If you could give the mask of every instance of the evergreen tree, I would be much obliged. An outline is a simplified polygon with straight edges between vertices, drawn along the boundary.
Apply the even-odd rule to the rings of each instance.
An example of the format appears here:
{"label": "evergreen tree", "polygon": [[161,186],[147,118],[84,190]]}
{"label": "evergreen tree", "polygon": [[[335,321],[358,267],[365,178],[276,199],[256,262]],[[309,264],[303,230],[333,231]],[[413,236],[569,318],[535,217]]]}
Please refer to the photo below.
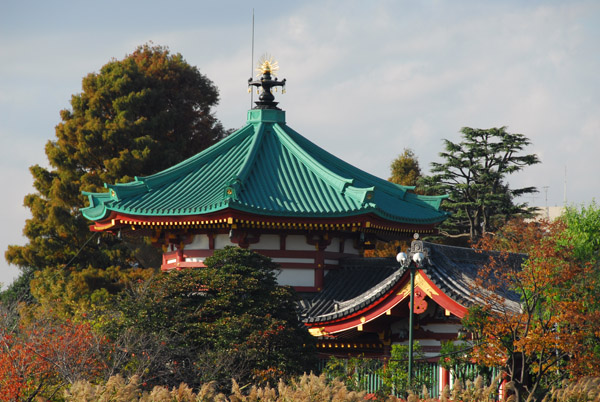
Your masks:
{"label": "evergreen tree", "polygon": [[520,196],[537,192],[536,187],[527,187],[511,190],[506,182],[507,176],[529,166],[540,162],[535,154],[521,155],[522,150],[531,143],[526,136],[507,132],[506,127],[486,129],[476,129],[465,127],[461,130],[463,140],[459,144],[444,139],[445,151],[439,154],[445,161],[432,163],[432,175],[423,179],[422,183],[430,193],[449,194],[449,198],[445,204],[445,208],[454,214],[440,226],[441,233],[449,237],[465,237],[475,241],[486,233],[495,231],[509,219],[518,216],[530,216],[534,210],[525,203],[516,203],[515,199]]}
{"label": "evergreen tree", "polygon": [[[159,274],[152,281],[142,283],[131,290],[121,294],[118,310],[122,313],[108,328],[115,338],[125,333],[140,333],[142,337],[134,338],[141,340],[126,347],[137,364],[127,362],[122,369],[122,374],[131,368],[146,367],[141,374],[148,383],[175,386],[183,382],[198,388],[203,382],[216,381],[225,389],[230,387],[232,378],[241,383],[275,383],[278,377],[301,373],[312,369],[315,362],[314,339],[299,321],[295,293],[292,288],[277,285],[275,274],[279,267],[267,257],[238,247],[226,247],[205,260],[206,268],[188,269]],[[149,346],[147,339],[158,340]],[[163,343],[164,348],[156,348]]]}
{"label": "evergreen tree", "polygon": [[391,175],[388,181],[401,185],[408,186],[416,186],[420,177],[422,176],[419,163],[413,151],[406,147],[403,151],[390,165]]}
{"label": "evergreen tree", "polygon": [[[36,192],[25,197],[24,203],[33,216],[27,220],[23,232],[29,241],[25,246],[9,246],[5,255],[8,262],[33,271],[49,270],[45,276],[50,282],[55,276],[51,272],[68,269],[66,275],[86,269],[102,270],[113,266],[117,270],[155,265],[158,260],[156,251],[150,252],[142,240],[130,239],[119,240],[106,235],[98,244],[98,234],[93,240],[86,221],[78,211],[88,203],[81,191],[103,191],[103,183],[128,182],[136,175],[143,176],[153,174],[197,153],[224,136],[224,130],[210,110],[218,101],[218,91],[212,82],[184,60],[180,54],[171,54],[166,47],[142,45],[122,60],[112,60],[101,68],[100,72],[87,75],[82,82],[82,92],[71,97],[71,110],[60,111],[61,121],[55,128],[56,138],[45,145],[50,169],[37,165],[30,167]],[[92,290],[106,287],[106,278],[95,282],[97,276],[89,271],[83,283]],[[118,274],[110,277],[108,281],[119,283]]]}

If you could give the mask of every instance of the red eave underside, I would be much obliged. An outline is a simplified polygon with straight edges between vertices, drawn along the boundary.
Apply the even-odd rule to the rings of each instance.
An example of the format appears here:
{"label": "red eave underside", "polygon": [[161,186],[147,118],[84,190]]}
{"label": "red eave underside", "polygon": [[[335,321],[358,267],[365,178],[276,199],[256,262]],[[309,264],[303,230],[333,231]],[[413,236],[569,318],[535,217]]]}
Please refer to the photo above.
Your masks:
{"label": "red eave underside", "polygon": [[372,214],[368,214],[336,218],[315,218],[281,217],[252,214],[229,208],[225,210],[210,214],[178,216],[149,216],[131,215],[114,212],[107,218],[97,222],[90,227],[92,231],[114,230],[126,226],[152,227],[157,226],[164,228],[176,228],[186,226],[220,224],[258,224],[270,224],[299,225],[298,230],[307,225],[312,225],[314,229],[337,229],[350,230],[354,227],[364,230],[381,231],[397,231],[411,233],[415,232],[424,233],[431,233],[435,231],[434,224],[426,224],[420,225],[388,221]]}

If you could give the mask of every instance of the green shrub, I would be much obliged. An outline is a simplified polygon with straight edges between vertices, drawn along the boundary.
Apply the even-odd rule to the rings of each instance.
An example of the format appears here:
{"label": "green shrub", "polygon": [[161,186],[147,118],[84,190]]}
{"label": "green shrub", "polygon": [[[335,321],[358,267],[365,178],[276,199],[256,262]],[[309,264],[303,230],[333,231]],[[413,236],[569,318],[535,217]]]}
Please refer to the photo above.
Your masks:
{"label": "green shrub", "polygon": [[381,378],[383,383],[382,390],[378,393],[384,395],[393,394],[402,396],[411,393],[416,393],[423,388],[422,396],[427,397],[428,392],[427,389],[431,388],[433,382],[432,378],[432,374],[427,365],[424,354],[418,341],[414,341],[413,357],[414,361],[413,372],[413,376],[410,384],[408,378],[408,371],[409,349],[408,345],[404,345],[396,344],[392,345],[391,356],[386,365],[377,371]]}

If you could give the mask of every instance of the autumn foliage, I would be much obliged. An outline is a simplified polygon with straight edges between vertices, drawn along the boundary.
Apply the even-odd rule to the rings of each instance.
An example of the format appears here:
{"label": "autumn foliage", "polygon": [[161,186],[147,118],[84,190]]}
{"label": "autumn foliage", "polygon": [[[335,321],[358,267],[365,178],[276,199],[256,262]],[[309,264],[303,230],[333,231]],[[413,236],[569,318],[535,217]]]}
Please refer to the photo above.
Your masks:
{"label": "autumn foliage", "polygon": [[66,385],[84,379],[92,379],[98,377],[106,367],[101,358],[102,349],[105,345],[105,341],[96,337],[88,324],[77,324],[69,322],[58,324],[52,324],[48,322],[36,322],[26,326],[22,324],[0,328],[0,391],[0,401],[32,400],[35,396],[52,397]]}
{"label": "autumn foliage", "polygon": [[[485,236],[477,246],[484,250],[504,250],[492,258],[479,279],[478,288],[486,289],[490,292],[476,291],[483,303],[469,311],[465,323],[475,336],[473,356],[478,363],[489,366],[502,365],[513,382],[517,398],[534,395],[567,376],[578,377],[593,374],[600,364],[592,349],[600,338],[599,312],[593,309],[585,296],[598,285],[594,265],[575,258],[573,248],[564,237],[568,235],[564,221],[527,223],[519,220],[510,222],[494,236]],[[526,261],[521,265],[515,262],[519,257],[507,252],[527,252]]]}

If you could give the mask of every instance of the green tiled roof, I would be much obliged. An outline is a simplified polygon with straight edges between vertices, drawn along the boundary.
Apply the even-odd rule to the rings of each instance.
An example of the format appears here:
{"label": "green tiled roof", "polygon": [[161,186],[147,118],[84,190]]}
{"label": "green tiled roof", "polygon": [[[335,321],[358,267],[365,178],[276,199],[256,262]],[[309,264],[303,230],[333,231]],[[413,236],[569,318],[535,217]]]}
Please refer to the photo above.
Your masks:
{"label": "green tiled roof", "polygon": [[443,196],[420,196],[408,191],[413,187],[399,186],[364,172],[328,153],[288,127],[285,122],[285,112],[277,109],[253,109],[248,112],[248,120],[245,126],[210,148],[168,169],[148,177],[136,177],[135,181],[124,184],[104,185],[109,189],[109,193],[85,193],[90,201],[90,206],[81,210],[86,219],[97,221],[107,218],[112,212],[141,216],[178,216],[207,214],[230,208],[259,215],[306,218],[322,218],[341,217],[371,213],[393,222],[421,224],[430,224],[442,221],[448,215],[439,209]]}

